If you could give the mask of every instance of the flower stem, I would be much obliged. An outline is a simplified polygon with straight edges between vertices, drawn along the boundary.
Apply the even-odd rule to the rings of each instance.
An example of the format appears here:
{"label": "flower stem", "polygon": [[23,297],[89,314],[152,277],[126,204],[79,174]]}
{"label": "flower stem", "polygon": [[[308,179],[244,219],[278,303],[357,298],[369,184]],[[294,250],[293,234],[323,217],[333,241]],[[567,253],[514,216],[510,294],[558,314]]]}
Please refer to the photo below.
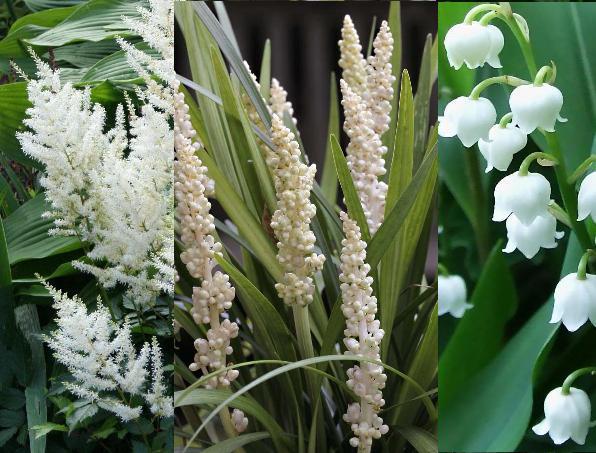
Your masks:
{"label": "flower stem", "polygon": [[519,172],[518,172],[520,176],[528,176],[529,167],[534,160],[539,159],[543,159],[548,160],[552,162],[556,165],[559,163],[557,158],[556,158],[550,154],[542,152],[533,152],[526,157],[522,162],[519,168]]}
{"label": "flower stem", "polygon": [[519,44],[528,69],[531,79],[535,78],[537,72],[537,68],[530,42],[524,35],[513,15],[511,8],[507,2],[507,8],[502,8],[501,10],[502,14],[498,16],[507,24]]}
{"label": "flower stem", "polygon": [[475,218],[471,219],[475,235],[478,254],[480,262],[484,262],[490,251],[489,222],[487,220],[489,217],[487,207],[487,202],[484,187],[481,176],[481,172],[478,157],[478,153],[470,151],[465,153],[467,174],[474,207]]}
{"label": "flower stem", "polygon": [[586,277],[587,267],[590,256],[596,256],[596,251],[593,249],[588,249],[582,256],[582,258],[581,258],[578,266],[577,277],[578,280],[584,280],[588,277]]}
{"label": "flower stem", "polygon": [[596,375],[596,367],[585,367],[587,368],[582,368],[575,371],[568,376],[565,380],[562,386],[562,393],[565,395],[569,395],[571,386],[576,379],[584,375],[589,374]]}
{"label": "flower stem", "polygon": [[487,3],[489,4],[483,4],[476,6],[469,11],[466,15],[464,19],[464,24],[471,24],[476,16],[481,13],[487,11],[501,11],[501,6],[494,4]]}
{"label": "flower stem", "polygon": [[534,79],[534,86],[540,86],[544,83],[544,79],[550,74],[550,78],[549,81],[552,81],[554,77],[555,73],[553,68],[549,66],[544,66],[542,67],[541,67]]}
{"label": "flower stem", "polygon": [[596,162],[596,155],[592,155],[585,160],[585,161],[580,164],[571,176],[567,180],[569,184],[573,184],[588,170],[592,163]]}
{"label": "flower stem", "polygon": [[566,213],[564,209],[552,200],[548,207],[549,212],[560,222],[570,228],[572,227],[571,221],[568,214]]}
{"label": "flower stem", "polygon": [[506,128],[507,124],[512,120],[513,114],[510,112],[509,112],[502,117],[499,123],[499,126],[502,128]]}
{"label": "flower stem", "polygon": [[494,84],[504,84],[516,87],[521,85],[525,85],[530,84],[530,82],[513,76],[507,75],[503,75],[489,78],[484,80],[474,87],[469,97],[470,99],[477,100],[483,90]]}
{"label": "flower stem", "polygon": [[496,11],[491,11],[483,16],[480,20],[479,23],[484,26],[488,25],[492,19],[493,19],[498,16],[499,13]]}

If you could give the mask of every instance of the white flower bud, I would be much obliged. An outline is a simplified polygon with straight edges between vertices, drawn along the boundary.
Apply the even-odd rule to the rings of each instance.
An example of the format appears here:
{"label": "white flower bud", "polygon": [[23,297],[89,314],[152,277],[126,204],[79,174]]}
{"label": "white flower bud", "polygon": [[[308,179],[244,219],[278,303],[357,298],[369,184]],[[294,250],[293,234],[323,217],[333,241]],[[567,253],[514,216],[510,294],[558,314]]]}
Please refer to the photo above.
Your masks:
{"label": "white flower bud", "polygon": [[544,407],[545,419],[531,429],[538,435],[544,435],[548,433],[555,444],[559,445],[571,438],[577,444],[584,445],[590,425],[591,406],[589,397],[583,390],[571,387],[568,395],[562,394],[562,388],[559,387],[549,392],[544,402]]}
{"label": "white flower bud", "polygon": [[488,140],[480,139],[477,143],[481,153],[487,162],[486,173],[495,168],[501,171],[506,171],[511,163],[514,155],[525,147],[527,143],[527,135],[518,128],[509,123],[504,128],[498,124],[489,129]]}
{"label": "white flower bud", "polygon": [[567,122],[559,114],[563,104],[563,95],[559,89],[547,83],[544,83],[539,86],[531,84],[518,86],[512,91],[509,101],[510,108],[513,115],[512,123],[518,126],[524,133],[529,134],[537,128],[541,128],[549,132],[554,132],[554,127],[557,120],[561,122]]}
{"label": "white flower bud", "polygon": [[443,116],[439,117],[439,127],[438,132],[441,137],[453,137],[457,135],[465,147],[470,147],[481,139],[488,140],[490,128],[494,125],[497,117],[496,111],[492,103],[487,98],[470,99],[469,97],[461,96],[448,103]]}
{"label": "white flower bud", "polygon": [[596,223],[596,172],[594,172],[585,177],[580,186],[578,198],[578,220],[585,220],[589,214]]}
{"label": "white flower bud", "polygon": [[576,273],[572,273],[563,278],[556,286],[554,294],[554,305],[552,317],[550,323],[557,323],[562,321],[564,326],[572,333],[578,329],[589,320],[596,327],[596,275],[586,274],[586,279],[578,279]]}
{"label": "white flower bud", "polygon": [[508,218],[510,214],[514,213],[521,223],[527,226],[531,224],[538,215],[545,216],[550,202],[551,188],[547,179],[541,174],[529,172],[527,175],[520,175],[518,171],[502,179],[496,186],[494,191],[495,203],[493,221],[502,221]]}
{"label": "white flower bud", "polygon": [[464,279],[460,276],[456,275],[444,276],[440,275],[438,278],[438,307],[439,305],[438,312],[439,316],[448,313],[457,318],[462,318],[466,310],[471,308],[474,306],[467,303],[467,289]]}
{"label": "white flower bud", "polygon": [[508,242],[502,252],[510,253],[517,249],[524,254],[526,258],[531,259],[537,254],[540,248],[546,248],[551,249],[557,246],[556,240],[563,237],[565,233],[556,231],[556,218],[549,213],[545,215],[538,215],[528,226],[521,223],[517,217],[513,214],[508,217],[506,222]]}
{"label": "white flower bud", "polygon": [[455,25],[447,32],[444,42],[448,58],[450,65],[458,70],[465,62],[468,68],[473,69],[480,67],[487,63],[494,68],[501,68],[502,66],[498,56],[504,45],[504,40],[502,32],[496,27],[492,25],[482,25],[476,21],[469,24],[463,23]]}

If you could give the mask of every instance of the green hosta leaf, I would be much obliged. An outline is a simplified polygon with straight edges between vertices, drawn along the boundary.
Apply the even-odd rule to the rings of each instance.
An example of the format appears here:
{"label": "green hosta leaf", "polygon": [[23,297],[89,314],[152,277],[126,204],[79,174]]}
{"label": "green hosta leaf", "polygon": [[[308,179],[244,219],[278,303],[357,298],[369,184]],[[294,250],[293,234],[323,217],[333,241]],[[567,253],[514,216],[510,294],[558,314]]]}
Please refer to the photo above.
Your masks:
{"label": "green hosta leaf", "polygon": [[37,166],[39,166],[22,153],[19,141],[15,137],[16,132],[21,131],[25,129],[22,123],[27,109],[31,105],[28,99],[25,82],[18,82],[9,84],[0,85],[0,152],[5,158],[18,161],[23,164]]}
{"label": "green hosta leaf", "polygon": [[245,445],[265,439],[270,438],[270,434],[266,432],[256,432],[254,433],[242,434],[238,436],[221,441],[211,447],[204,449],[202,453],[232,453]]}
{"label": "green hosta leaf", "polygon": [[[502,245],[500,241],[494,248],[483,268],[482,273],[470,301],[474,307],[468,311],[459,323],[444,352],[441,357],[440,364],[441,399],[442,404],[448,405],[451,400],[456,398],[463,389],[468,378],[480,370],[496,355],[503,345],[506,324],[513,315],[517,307],[517,296],[514,282],[507,263],[501,250]],[[485,326],[481,329],[477,329],[480,325]]]}
{"label": "green hosta leaf", "polygon": [[[54,58],[60,67],[62,62],[67,62],[68,64],[85,71],[102,59],[106,58],[115,53],[121,50],[120,45],[114,40],[107,40],[99,42],[83,42],[65,45],[53,50]],[[61,68],[62,72],[66,68]]]}
{"label": "green hosta leaf", "polygon": [[330,138],[332,152],[336,170],[343,192],[346,205],[348,210],[349,216],[357,222],[361,232],[363,240],[367,241],[371,239],[366,218],[346,160],[342,150],[336,137],[332,135]]}
{"label": "green hosta leaf", "polygon": [[24,2],[31,11],[38,11],[79,4],[86,0],[24,0]]}
{"label": "green hosta leaf", "polygon": [[3,428],[20,427],[25,421],[25,415],[24,411],[18,410],[17,411],[4,409],[0,409],[0,427]]}
{"label": "green hosta leaf", "polygon": [[2,407],[11,410],[17,410],[22,408],[25,404],[25,398],[24,394],[21,390],[14,388],[8,388],[0,392],[0,407]]}
{"label": "green hosta leaf", "polygon": [[0,447],[2,447],[17,433],[18,429],[18,427],[11,427],[13,428],[9,428],[0,430]]}
{"label": "green hosta leaf", "polygon": [[146,2],[133,2],[125,0],[90,0],[80,6],[68,17],[58,25],[34,38],[26,40],[31,46],[56,47],[75,42],[89,41],[97,42],[118,36],[125,37],[131,34],[127,26],[122,22],[122,17],[139,17],[138,7]]}
{"label": "green hosta leaf", "polygon": [[[5,226],[9,257],[11,265],[22,261],[45,258],[54,255],[78,249],[82,246],[77,238],[48,235],[48,230],[53,228],[53,221],[40,216],[49,209],[44,199],[44,195],[40,194],[20,207],[5,220]],[[27,225],[27,229],[23,231],[23,225]]]}

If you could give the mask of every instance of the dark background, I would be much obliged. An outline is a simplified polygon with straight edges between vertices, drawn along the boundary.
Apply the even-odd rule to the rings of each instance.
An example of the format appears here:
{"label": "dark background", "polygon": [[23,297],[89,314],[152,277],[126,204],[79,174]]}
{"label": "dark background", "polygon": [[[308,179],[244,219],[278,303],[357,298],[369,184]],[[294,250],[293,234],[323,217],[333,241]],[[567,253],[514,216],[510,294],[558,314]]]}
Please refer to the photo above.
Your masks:
{"label": "dark background", "polygon": [[[344,15],[350,14],[359,34],[364,54],[367,49],[373,18],[377,16],[377,30],[382,20],[387,18],[390,2],[364,1],[333,2],[247,1],[226,1],[225,5],[243,57],[250,65],[252,71],[258,78],[264,44],[267,38],[271,39],[272,61],[272,76],[278,79],[288,93],[288,100],[292,102],[302,140],[310,160],[318,165],[317,177],[321,177],[327,134],[330,71],[334,71],[339,82],[341,71],[337,63],[339,56],[338,42]],[[435,36],[437,25],[437,8],[434,2],[411,2],[401,2],[402,34],[402,68],[407,68],[415,88],[425,39],[428,32]],[[176,30],[176,68],[179,73],[189,77],[183,38]],[[431,125],[436,120],[436,96],[431,102]]]}

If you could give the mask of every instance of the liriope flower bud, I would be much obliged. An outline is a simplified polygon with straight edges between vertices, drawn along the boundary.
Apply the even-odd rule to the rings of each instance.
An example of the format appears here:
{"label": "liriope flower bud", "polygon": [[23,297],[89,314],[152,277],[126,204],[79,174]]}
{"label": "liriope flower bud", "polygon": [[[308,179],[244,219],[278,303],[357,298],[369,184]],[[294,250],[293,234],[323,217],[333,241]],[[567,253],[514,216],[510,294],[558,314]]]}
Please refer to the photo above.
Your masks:
{"label": "liriope flower bud", "polygon": [[244,412],[238,409],[234,409],[231,414],[231,418],[233,426],[238,433],[242,433],[247,429],[248,425],[248,419],[245,415]]}
{"label": "liriope flower bud", "polygon": [[270,91],[270,106],[272,113],[274,113],[278,116],[283,119],[284,115],[284,112],[287,112],[292,119],[293,123],[296,125],[298,120],[293,116],[294,112],[293,107],[291,102],[287,101],[287,93],[285,89],[281,86],[279,82],[276,78],[272,78],[271,82]]}
{"label": "liriope flower bud", "polygon": [[360,43],[359,37],[350,16],[346,15],[344,18],[343,26],[341,30],[342,39],[338,42],[340,49],[340,55],[339,66],[343,69],[342,77],[357,94],[361,95],[366,88],[366,81],[367,77],[366,62],[362,54],[362,47]]}

